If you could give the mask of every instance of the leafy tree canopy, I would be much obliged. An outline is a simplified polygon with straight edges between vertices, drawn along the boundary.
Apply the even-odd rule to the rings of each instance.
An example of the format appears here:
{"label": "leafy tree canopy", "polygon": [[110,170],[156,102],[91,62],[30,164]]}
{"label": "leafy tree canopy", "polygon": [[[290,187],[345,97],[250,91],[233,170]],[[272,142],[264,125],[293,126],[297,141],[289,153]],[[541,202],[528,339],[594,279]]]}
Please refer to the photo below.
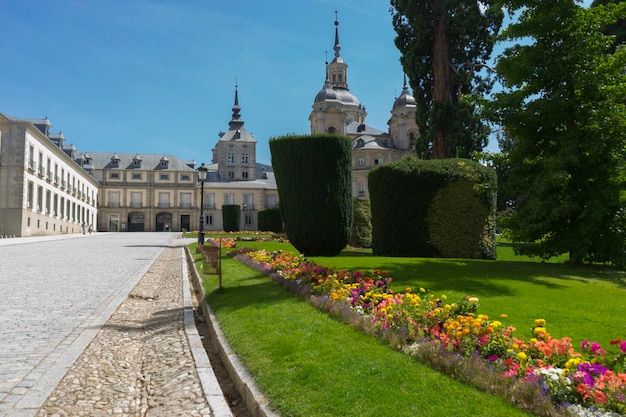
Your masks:
{"label": "leafy tree canopy", "polygon": [[487,145],[488,129],[477,115],[476,98],[491,90],[492,83],[484,69],[491,54],[495,40],[503,19],[502,8],[492,6],[495,0],[416,0],[391,0],[391,11],[396,34],[395,44],[402,54],[401,62],[412,86],[417,104],[417,121],[421,135],[416,146],[418,155],[435,158],[456,157],[469,158],[473,151],[480,151]]}
{"label": "leafy tree canopy", "polygon": [[547,258],[569,252],[571,262],[609,261],[620,265],[624,263],[626,224],[622,191],[624,184],[624,154],[626,147],[626,109],[624,105],[626,94],[626,55],[620,47],[612,54],[613,38],[602,33],[602,28],[626,16],[626,2],[586,9],[573,0],[550,2],[542,0],[503,0],[500,5],[520,16],[502,33],[502,39],[515,44],[504,51],[496,66],[506,90],[496,94],[491,106],[495,121],[501,124],[514,142],[509,155],[510,171],[509,185],[522,197],[509,225],[518,252]]}

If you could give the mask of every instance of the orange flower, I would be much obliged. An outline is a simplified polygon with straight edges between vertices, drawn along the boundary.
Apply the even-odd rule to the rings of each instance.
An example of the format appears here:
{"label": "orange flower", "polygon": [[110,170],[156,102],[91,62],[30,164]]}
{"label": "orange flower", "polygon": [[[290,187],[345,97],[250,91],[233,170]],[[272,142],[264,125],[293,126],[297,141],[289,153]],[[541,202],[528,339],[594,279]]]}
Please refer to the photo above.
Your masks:
{"label": "orange flower", "polygon": [[605,394],[601,391],[600,390],[596,390],[595,392],[594,390],[594,399],[595,403],[605,403],[607,402],[607,398]]}

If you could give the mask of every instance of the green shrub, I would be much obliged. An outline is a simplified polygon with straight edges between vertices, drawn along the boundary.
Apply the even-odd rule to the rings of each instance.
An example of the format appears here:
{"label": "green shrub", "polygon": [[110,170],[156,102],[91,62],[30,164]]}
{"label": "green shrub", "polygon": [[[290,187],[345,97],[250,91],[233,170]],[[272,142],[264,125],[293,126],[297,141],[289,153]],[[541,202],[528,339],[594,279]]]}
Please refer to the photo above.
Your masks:
{"label": "green shrub", "polygon": [[273,208],[269,209],[261,210],[258,213],[258,227],[259,231],[270,231],[276,233],[281,233],[283,229],[283,224],[282,217],[278,208]]}
{"label": "green shrub", "polygon": [[467,159],[421,160],[406,158],[371,170],[368,177],[372,217],[372,249],[375,254],[389,256],[442,257],[495,259],[495,237],[497,176],[493,170]]}
{"label": "green shrub", "polygon": [[354,217],[352,231],[350,241],[350,245],[357,247],[367,248],[371,247],[372,233],[371,214],[370,201],[355,198],[353,201],[354,209]]}
{"label": "green shrub", "polygon": [[349,138],[333,135],[306,135],[302,136],[287,136],[271,139],[269,143],[280,202],[280,207],[286,233],[293,246],[306,256],[335,256],[345,247],[349,240],[352,226],[353,214],[351,183],[351,143]]}
{"label": "green shrub", "polygon": [[240,231],[241,221],[241,207],[238,205],[233,204],[229,205],[222,205],[222,213],[223,227],[224,231],[229,232],[235,232]]}

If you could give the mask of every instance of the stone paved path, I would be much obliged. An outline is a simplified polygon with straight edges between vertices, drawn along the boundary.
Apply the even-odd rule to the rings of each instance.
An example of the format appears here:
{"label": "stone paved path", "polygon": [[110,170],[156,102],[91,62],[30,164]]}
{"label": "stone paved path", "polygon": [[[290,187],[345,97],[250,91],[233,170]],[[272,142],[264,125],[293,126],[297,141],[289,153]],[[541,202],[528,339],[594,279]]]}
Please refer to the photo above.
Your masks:
{"label": "stone paved path", "polygon": [[71,368],[40,410],[36,417],[59,416],[103,416],[107,415],[138,416],[210,416],[211,412],[205,399],[183,325],[181,258],[181,248],[167,247],[149,270]]}
{"label": "stone paved path", "polygon": [[[70,236],[55,239],[31,238],[0,242],[0,417],[29,417],[40,415],[98,415],[98,410],[107,415],[176,415],[165,411],[179,400],[176,395],[187,395],[185,402],[197,403],[189,414],[185,411],[182,415],[209,415],[188,365],[188,350],[184,354],[184,331],[169,323],[183,311],[174,299],[181,292],[173,281],[160,279],[169,268],[180,267],[180,249],[166,249],[175,235],[164,233],[118,233]],[[98,397],[97,392],[115,393],[113,403]],[[68,412],[64,409],[72,400],[82,408]],[[163,257],[149,273],[149,268],[162,252]],[[145,274],[147,284],[135,287]],[[129,378],[122,381],[120,370]],[[155,361],[165,369],[156,370]],[[76,361],[93,339],[81,359]],[[132,289],[132,297],[123,304]],[[179,268],[174,276],[181,277]]]}

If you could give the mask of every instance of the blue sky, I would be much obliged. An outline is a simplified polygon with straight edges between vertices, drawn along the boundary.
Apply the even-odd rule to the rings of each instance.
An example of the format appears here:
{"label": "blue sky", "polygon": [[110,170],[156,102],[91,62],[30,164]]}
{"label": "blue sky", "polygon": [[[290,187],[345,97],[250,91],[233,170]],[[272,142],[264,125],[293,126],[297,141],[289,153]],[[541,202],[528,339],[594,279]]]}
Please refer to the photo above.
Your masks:
{"label": "blue sky", "polygon": [[[348,64],[348,86],[368,111],[367,124],[384,131],[392,104],[402,87],[403,77],[387,0],[242,0],[238,1],[182,0],[0,0],[0,52],[0,112],[15,117],[50,119],[54,132],[60,131],[80,151],[97,151],[149,154],[173,154],[182,159],[209,163],[219,132],[227,129],[232,113],[235,83],[239,84],[239,102],[246,127],[257,139],[257,162],[270,164],[269,138],[289,133],[309,133],[309,116],[314,97],[324,84],[326,51],[330,60],[333,52],[335,8],[338,12],[342,59]],[[497,145],[491,144],[489,150],[497,150]]]}
{"label": "blue sky", "polygon": [[49,118],[55,132],[61,130],[69,143],[73,143],[78,150],[140,153],[173,154],[183,159],[209,162],[220,131],[227,129],[232,113],[235,85],[238,81],[242,118],[257,140],[257,161],[270,164],[268,138],[289,133],[309,133],[309,116],[314,97],[324,84],[326,51],[333,57],[335,7],[339,14],[342,56],[348,64],[349,88],[367,108],[369,125],[385,130],[395,96],[401,92],[403,77],[387,2],[379,0],[314,0],[228,1],[186,0],[0,0],[0,15],[2,63],[0,67],[0,112],[16,117]]}

